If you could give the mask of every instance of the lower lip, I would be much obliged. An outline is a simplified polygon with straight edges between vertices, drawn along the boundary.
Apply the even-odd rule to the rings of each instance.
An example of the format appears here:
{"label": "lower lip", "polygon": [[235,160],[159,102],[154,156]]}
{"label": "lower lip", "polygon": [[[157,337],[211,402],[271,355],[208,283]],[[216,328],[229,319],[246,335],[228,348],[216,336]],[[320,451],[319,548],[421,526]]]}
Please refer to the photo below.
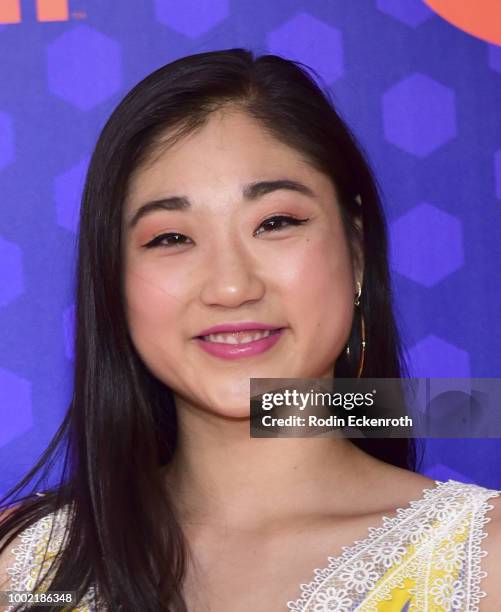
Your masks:
{"label": "lower lip", "polygon": [[201,348],[210,354],[217,357],[225,359],[237,359],[262,353],[270,349],[276,344],[283,334],[284,327],[266,337],[253,341],[240,344],[229,344],[212,342],[206,341],[200,338],[194,338]]}

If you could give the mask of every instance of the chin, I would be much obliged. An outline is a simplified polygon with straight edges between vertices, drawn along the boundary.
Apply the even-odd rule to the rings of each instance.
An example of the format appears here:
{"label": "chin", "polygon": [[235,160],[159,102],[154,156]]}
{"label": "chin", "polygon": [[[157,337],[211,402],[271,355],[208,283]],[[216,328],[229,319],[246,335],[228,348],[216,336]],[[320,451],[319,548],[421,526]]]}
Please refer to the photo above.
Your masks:
{"label": "chin", "polygon": [[250,414],[250,410],[249,381],[243,386],[239,384],[237,388],[222,384],[216,389],[207,390],[199,395],[199,399],[196,403],[206,411],[212,414],[230,418],[248,418]]}
{"label": "chin", "polygon": [[223,409],[216,410],[212,409],[213,414],[214,414],[229,421],[235,420],[236,421],[249,421],[250,417],[250,407],[246,407],[241,409],[236,409],[234,408],[225,410]]}

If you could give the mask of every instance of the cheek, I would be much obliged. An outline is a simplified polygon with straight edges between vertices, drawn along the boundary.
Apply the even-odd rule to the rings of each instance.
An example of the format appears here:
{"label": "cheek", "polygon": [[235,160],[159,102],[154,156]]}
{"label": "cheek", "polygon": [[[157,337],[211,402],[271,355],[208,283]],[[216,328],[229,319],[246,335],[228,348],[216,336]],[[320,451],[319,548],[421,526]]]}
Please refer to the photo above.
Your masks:
{"label": "cheek", "polygon": [[313,345],[323,338],[342,344],[348,338],[351,327],[353,312],[353,273],[351,261],[346,244],[342,241],[336,242],[331,236],[318,240],[306,242],[304,247],[287,258],[287,263],[283,268],[282,285],[287,294],[287,302],[292,305],[290,315],[295,320],[290,323],[300,329],[309,330],[305,336],[310,338]]}
{"label": "cheek", "polygon": [[125,295],[131,310],[145,308],[153,314],[156,309],[171,308],[182,305],[186,290],[186,274],[178,264],[169,266],[161,259],[155,262],[149,261],[142,261],[131,256],[126,262],[124,270],[125,286]]}
{"label": "cheek", "polygon": [[[183,306],[182,302],[172,289],[172,276],[169,277],[169,285],[164,275],[156,274],[154,270],[131,265],[127,268],[124,275],[125,281],[124,292],[127,319],[131,337],[137,349],[144,361],[154,369],[155,356],[166,356],[176,335],[171,331],[178,329],[179,323]],[[170,339],[169,343],[164,340],[168,335]]]}
{"label": "cheek", "polygon": [[176,338],[179,338],[179,322],[182,321],[183,303],[178,297],[166,288],[167,284],[166,280],[151,270],[129,267],[124,274],[125,284],[125,301],[127,321],[132,342],[141,359],[150,372],[166,385],[175,386],[179,373],[179,347],[176,343]]}

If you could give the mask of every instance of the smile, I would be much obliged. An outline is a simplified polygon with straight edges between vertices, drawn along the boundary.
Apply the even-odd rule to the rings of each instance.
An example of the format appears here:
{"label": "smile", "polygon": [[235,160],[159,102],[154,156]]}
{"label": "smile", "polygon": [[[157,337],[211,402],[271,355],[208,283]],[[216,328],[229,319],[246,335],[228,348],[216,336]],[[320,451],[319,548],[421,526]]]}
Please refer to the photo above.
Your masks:
{"label": "smile", "polygon": [[277,333],[279,329],[274,330],[253,330],[237,332],[229,332],[213,334],[201,337],[204,341],[228,344],[241,344],[255,341],[268,336],[273,333]]}
{"label": "smile", "polygon": [[284,328],[272,330],[249,330],[237,332],[229,332],[213,334],[194,338],[198,345],[211,355],[222,358],[229,359],[233,359],[258,354],[268,350],[276,344],[283,334]]}

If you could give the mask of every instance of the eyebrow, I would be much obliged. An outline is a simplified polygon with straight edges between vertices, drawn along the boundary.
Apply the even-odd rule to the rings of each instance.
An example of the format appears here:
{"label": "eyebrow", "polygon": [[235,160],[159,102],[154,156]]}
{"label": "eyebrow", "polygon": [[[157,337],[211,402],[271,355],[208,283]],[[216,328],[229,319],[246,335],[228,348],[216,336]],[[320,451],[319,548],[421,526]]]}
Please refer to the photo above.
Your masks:
{"label": "eyebrow", "polygon": [[[259,181],[246,185],[243,190],[243,196],[246,201],[254,201],[267,194],[279,190],[287,190],[297,192],[312,198],[317,197],[312,189],[298,181],[289,179],[281,179],[269,181]],[[132,229],[136,226],[140,219],[149,214],[157,211],[188,210],[191,206],[191,201],[185,196],[176,196],[178,195],[151,201],[144,204],[137,209],[129,221],[128,228]]]}

